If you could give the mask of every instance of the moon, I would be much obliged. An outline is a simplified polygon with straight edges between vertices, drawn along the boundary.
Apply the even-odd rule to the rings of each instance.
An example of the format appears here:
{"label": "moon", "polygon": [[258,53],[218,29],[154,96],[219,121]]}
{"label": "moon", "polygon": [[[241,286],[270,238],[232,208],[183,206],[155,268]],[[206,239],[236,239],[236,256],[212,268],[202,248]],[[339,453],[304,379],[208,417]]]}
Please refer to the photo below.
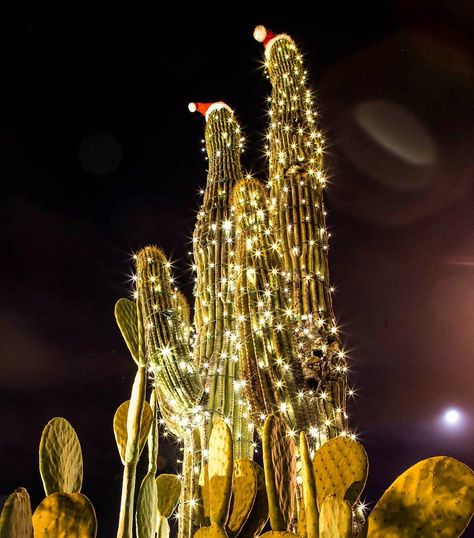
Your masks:
{"label": "moon", "polygon": [[462,418],[462,414],[461,413],[458,409],[454,408],[450,408],[450,409],[445,410],[443,414],[443,420],[444,424],[450,427],[454,427],[458,426],[461,422]]}

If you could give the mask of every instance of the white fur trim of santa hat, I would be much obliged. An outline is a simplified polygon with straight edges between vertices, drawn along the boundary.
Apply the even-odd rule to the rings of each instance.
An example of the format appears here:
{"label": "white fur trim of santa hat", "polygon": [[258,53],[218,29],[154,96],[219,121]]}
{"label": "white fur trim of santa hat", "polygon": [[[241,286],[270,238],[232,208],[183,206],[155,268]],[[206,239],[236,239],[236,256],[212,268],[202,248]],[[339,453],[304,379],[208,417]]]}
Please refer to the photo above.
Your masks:
{"label": "white fur trim of santa hat", "polygon": [[285,34],[277,34],[276,36],[267,42],[265,49],[265,57],[268,58],[270,54],[271,48],[275,42],[281,39],[285,39],[286,40],[292,44],[294,44],[293,40],[289,35]]}
{"label": "white fur trim of santa hat", "polygon": [[225,108],[226,109],[232,114],[234,114],[234,112],[231,108],[230,106],[223,102],[219,101],[210,105],[206,113],[205,118],[206,116],[206,122],[208,119],[210,114],[214,111]]}

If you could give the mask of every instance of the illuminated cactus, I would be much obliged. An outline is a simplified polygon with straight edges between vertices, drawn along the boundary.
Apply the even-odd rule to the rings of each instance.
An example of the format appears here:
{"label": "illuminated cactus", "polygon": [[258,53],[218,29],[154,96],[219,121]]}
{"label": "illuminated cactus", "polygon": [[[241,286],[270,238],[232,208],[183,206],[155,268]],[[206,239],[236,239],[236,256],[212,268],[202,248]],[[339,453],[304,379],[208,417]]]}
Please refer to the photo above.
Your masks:
{"label": "illuminated cactus", "polygon": [[253,427],[250,421],[248,405],[243,397],[238,358],[238,339],[234,301],[237,271],[235,246],[236,226],[231,197],[234,186],[243,176],[240,159],[243,142],[239,125],[232,110],[225,103],[217,102],[212,104],[190,103],[190,111],[199,110],[206,117],[205,140],[209,165],[207,181],[193,236],[193,255],[196,274],[195,285],[195,308],[194,321],[196,333],[194,356],[205,383],[206,399],[206,408],[210,413],[211,420],[216,416],[224,417],[231,426],[234,442],[234,454],[240,458],[251,458],[253,453]]}
{"label": "illuminated cactus", "polygon": [[[317,415],[316,421],[306,421],[305,429],[313,432],[316,446],[321,445],[326,439],[341,434],[346,428],[345,402],[347,366],[341,346],[333,312],[328,270],[328,233],[326,228],[323,198],[323,188],[326,180],[322,162],[324,139],[316,124],[316,113],[313,109],[311,92],[305,84],[306,75],[301,55],[292,39],[285,34],[276,35],[260,26],[255,29],[254,37],[265,44],[265,64],[272,86],[270,118],[266,150],[269,160],[269,201],[268,206],[270,227],[274,238],[273,243],[281,259],[277,269],[286,282],[287,293],[288,327],[290,320],[295,344],[295,358],[300,364],[306,382],[300,388],[302,398],[309,399]],[[291,396],[288,388],[284,404]],[[262,400],[261,409],[265,413],[266,405]],[[293,425],[300,428],[297,420]],[[250,327],[253,333],[257,327]]]}

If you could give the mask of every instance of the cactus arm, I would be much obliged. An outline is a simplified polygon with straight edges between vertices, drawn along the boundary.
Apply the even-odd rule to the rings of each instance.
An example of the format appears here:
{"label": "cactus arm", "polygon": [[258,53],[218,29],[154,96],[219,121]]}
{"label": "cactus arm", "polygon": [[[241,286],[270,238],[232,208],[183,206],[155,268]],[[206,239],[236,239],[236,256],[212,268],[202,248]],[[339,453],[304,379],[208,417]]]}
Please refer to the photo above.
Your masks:
{"label": "cactus arm", "polygon": [[171,283],[170,264],[161,250],[156,247],[150,246],[141,250],[137,256],[137,281],[138,295],[145,327],[145,337],[148,365],[154,374],[155,382],[159,386],[164,398],[176,409],[176,413],[186,420],[200,402],[203,390],[201,381],[196,369],[190,360],[190,349],[178,313],[175,308]]}
{"label": "cactus arm", "polygon": [[[132,538],[133,534],[134,508],[134,500],[136,477],[136,469],[140,453],[140,437],[141,421],[146,393],[146,366],[139,366],[133,386],[130,403],[127,416],[127,441],[126,446],[120,511],[117,538]],[[146,360],[145,355],[143,321],[142,313],[140,305],[140,301],[137,302],[137,319],[139,364],[144,364]]]}

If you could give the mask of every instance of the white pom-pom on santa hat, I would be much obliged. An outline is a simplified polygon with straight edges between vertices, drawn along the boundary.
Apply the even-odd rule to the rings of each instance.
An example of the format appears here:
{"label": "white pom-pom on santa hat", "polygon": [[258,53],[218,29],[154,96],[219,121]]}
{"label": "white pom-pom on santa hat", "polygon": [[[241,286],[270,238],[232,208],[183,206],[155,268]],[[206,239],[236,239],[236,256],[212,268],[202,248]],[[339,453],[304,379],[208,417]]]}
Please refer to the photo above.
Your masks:
{"label": "white pom-pom on santa hat", "polygon": [[196,103],[192,102],[191,101],[188,105],[188,107],[189,111],[194,113],[197,109]]}
{"label": "white pom-pom on santa hat", "polygon": [[253,36],[255,40],[262,43],[264,41],[267,36],[267,29],[262,25],[257,25],[254,30]]}

